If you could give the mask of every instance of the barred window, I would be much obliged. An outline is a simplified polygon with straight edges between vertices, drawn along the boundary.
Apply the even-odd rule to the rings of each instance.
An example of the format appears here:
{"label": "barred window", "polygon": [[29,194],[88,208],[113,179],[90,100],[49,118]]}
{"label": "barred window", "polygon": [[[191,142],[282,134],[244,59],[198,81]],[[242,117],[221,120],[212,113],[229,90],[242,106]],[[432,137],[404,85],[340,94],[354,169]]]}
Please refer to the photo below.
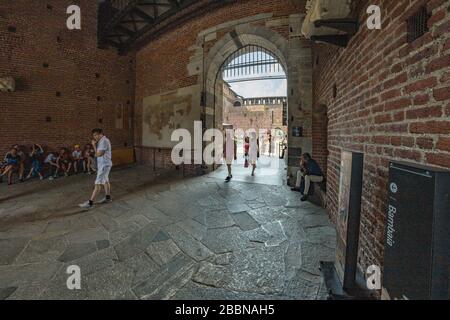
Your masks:
{"label": "barred window", "polygon": [[422,7],[414,14],[407,20],[407,41],[410,43],[414,41],[422,36],[429,31],[427,23],[429,18],[429,15],[425,6]]}

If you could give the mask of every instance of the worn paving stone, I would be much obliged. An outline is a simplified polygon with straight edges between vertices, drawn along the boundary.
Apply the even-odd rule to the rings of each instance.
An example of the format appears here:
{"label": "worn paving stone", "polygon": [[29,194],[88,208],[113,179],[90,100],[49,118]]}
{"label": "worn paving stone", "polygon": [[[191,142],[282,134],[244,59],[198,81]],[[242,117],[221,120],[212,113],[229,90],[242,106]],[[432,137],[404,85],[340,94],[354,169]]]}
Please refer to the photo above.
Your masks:
{"label": "worn paving stone", "polygon": [[17,289],[17,287],[8,287],[6,288],[0,288],[0,300],[4,300],[10,297]]}
{"label": "worn paving stone", "polygon": [[317,215],[313,214],[311,215],[307,215],[303,217],[304,218],[299,221],[299,224],[305,229],[313,227],[318,227],[331,226],[328,216],[324,215]]}
{"label": "worn paving stone", "polygon": [[227,271],[225,267],[220,266],[207,262],[202,262],[192,278],[193,281],[204,285],[216,287],[222,287],[224,278]]}
{"label": "worn paving stone", "polygon": [[82,300],[87,299],[87,287],[85,281],[86,279],[83,267],[81,270],[81,290],[70,290],[67,286],[67,280],[69,276],[66,272],[68,266],[62,266],[58,271],[54,277],[47,283],[45,287],[39,295],[39,300]]}
{"label": "worn paving stone", "polygon": [[206,234],[205,238],[203,239],[203,243],[211,250],[216,254],[220,254],[230,252],[247,248],[252,246],[249,240],[245,235],[243,231],[237,227],[230,227],[232,228],[218,229],[209,229]]}
{"label": "worn paving stone", "polygon": [[249,300],[280,300],[285,298],[280,296],[274,295],[268,295],[258,294],[247,292],[240,292],[226,289],[222,288],[216,288],[203,285],[196,283],[191,281],[174,295],[172,299],[177,300],[192,300],[197,301],[220,300],[224,301]]}
{"label": "worn paving stone", "polygon": [[261,249],[257,248],[238,251],[234,253],[235,257],[234,263],[228,267],[230,276],[227,280],[224,288],[236,291],[242,291],[263,294],[282,294],[284,287],[284,272],[285,268],[284,261],[286,246],[277,246],[279,247],[265,248]]}
{"label": "worn paving stone", "polygon": [[169,263],[157,272],[152,274],[149,278],[143,281],[132,288],[137,297],[141,298],[146,296],[149,297],[158,293],[159,289],[168,281],[177,276],[175,275],[181,274],[192,268],[195,264],[195,261],[184,254],[179,254]]}
{"label": "worn paving stone", "polygon": [[144,252],[151,243],[159,231],[159,227],[151,224],[149,224],[134,234],[129,238],[121,242],[114,247],[119,258],[122,261],[140,253]]}
{"label": "worn paving stone", "polygon": [[65,262],[69,262],[83,257],[93,253],[97,250],[97,246],[95,242],[85,243],[81,242],[83,243],[75,243],[68,245],[66,249],[61,255],[58,259],[58,261]]}
{"label": "worn paving stone", "polygon": [[256,229],[244,232],[245,236],[249,239],[250,242],[259,243],[263,244],[270,240],[271,236],[270,234],[261,227]]}
{"label": "worn paving stone", "polygon": [[178,246],[170,239],[167,240],[152,242],[146,250],[146,252],[154,261],[160,265],[164,265],[168,263],[176,256],[181,252]]}
{"label": "worn paving stone", "polygon": [[248,212],[258,223],[262,225],[275,221],[279,221],[283,220],[290,219],[290,217],[284,213],[284,207],[280,206],[273,206],[271,207],[266,207],[255,209],[249,210]]}
{"label": "worn paving stone", "polygon": [[88,299],[126,299],[131,296],[129,291],[132,286],[153,274],[157,273],[158,268],[154,262],[149,257],[144,254],[140,254],[129,259],[123,262],[118,263],[112,268],[104,269],[86,276],[85,282],[87,283]]}
{"label": "worn paving stone", "polygon": [[262,227],[270,236],[270,237],[265,243],[266,246],[270,247],[274,247],[278,246],[284,242],[288,240],[288,239],[285,233],[283,226],[280,221],[274,221],[276,222],[267,223],[262,226]]}
{"label": "worn paving stone", "polygon": [[45,230],[47,223],[46,221],[41,221],[37,222],[30,222],[18,225],[10,226],[0,231],[0,239],[23,238],[32,238],[37,236]]}
{"label": "worn paving stone", "polygon": [[235,222],[243,231],[247,231],[256,229],[260,227],[259,223],[250,216],[247,211],[243,211],[245,212],[238,212],[234,214],[230,215]]}
{"label": "worn paving stone", "polygon": [[196,221],[210,229],[214,229],[227,228],[235,225],[234,221],[231,217],[228,210],[220,210],[218,211],[212,211],[204,213],[196,217],[195,220]]}
{"label": "worn paving stone", "polygon": [[215,260],[215,264],[218,265],[223,265],[221,266],[229,265],[234,261],[234,257],[232,253],[228,252],[230,253],[221,254],[216,256]]}
{"label": "worn paving stone", "polygon": [[57,236],[55,237],[46,239],[38,240],[34,240],[30,241],[28,245],[21,253],[16,260],[16,264],[36,263],[41,262],[50,261],[54,261],[62,254],[65,249],[67,244],[63,236]]}
{"label": "worn paving stone", "polygon": [[152,206],[147,206],[142,212],[142,213],[152,224],[157,225],[162,227],[175,223],[175,219],[171,217],[164,214],[164,213],[157,209]]}
{"label": "worn paving stone", "polygon": [[187,219],[177,223],[177,226],[181,227],[183,230],[189,234],[194,238],[200,242],[203,238],[207,230],[206,226],[203,225],[197,221],[192,219]]}
{"label": "worn paving stone", "polygon": [[153,239],[152,242],[160,242],[169,240],[171,238],[163,231],[159,231]]}
{"label": "worn paving stone", "polygon": [[165,227],[165,230],[178,247],[186,254],[197,261],[201,261],[205,260],[212,255],[212,252],[202,243],[198,241],[178,226],[174,225]]}
{"label": "worn paving stone", "polygon": [[177,292],[189,282],[192,277],[194,273],[195,268],[193,265],[188,267],[181,270],[172,277],[166,281],[159,287],[150,293],[140,298],[143,300],[168,300],[172,298]]}
{"label": "worn paving stone", "polygon": [[114,266],[116,261],[118,261],[118,258],[116,254],[114,249],[110,247],[104,250],[94,252],[93,254],[71,261],[64,266],[67,267],[70,265],[75,265],[79,266],[82,274],[82,276],[88,275],[103,269],[109,268]]}
{"label": "worn paving stone", "polygon": [[122,201],[115,201],[106,206],[100,207],[100,209],[99,210],[108,216],[112,218],[117,218],[121,216],[126,214],[129,211],[133,209],[134,208],[127,203],[128,202]]}
{"label": "worn paving stone", "polygon": [[141,227],[137,225],[134,222],[130,221],[122,225],[118,225],[111,230],[110,229],[109,238],[112,245],[115,245],[123,241],[128,238],[132,235],[137,232],[141,229]]}
{"label": "worn paving stone", "polygon": [[285,291],[282,293],[285,295],[293,298],[297,300],[316,300],[320,288],[320,284],[308,281],[302,278],[295,278],[287,283]]}
{"label": "worn paving stone", "polygon": [[14,238],[10,239],[0,239],[0,265],[8,265],[13,263],[17,256],[22,252],[29,242],[31,240],[28,238]]}
{"label": "worn paving stone", "polygon": [[304,231],[306,231],[306,241],[314,243],[321,244],[330,248],[334,248],[335,246],[336,240],[336,232],[334,228],[329,226],[324,226],[322,227],[314,227],[308,228]]}
{"label": "worn paving stone", "polygon": [[301,269],[302,269],[312,274],[316,275],[320,275],[321,273],[319,269],[320,266],[319,261],[334,261],[335,257],[335,250],[325,246],[308,242],[304,241],[306,242],[301,242],[301,250],[302,262]]}
{"label": "worn paving stone", "polygon": [[14,287],[18,288],[7,298],[12,300],[31,299],[37,299],[44,288],[49,281],[58,271],[61,268],[62,264],[58,262],[43,263],[19,265],[0,266],[0,288]]}
{"label": "worn paving stone", "polygon": [[229,204],[228,202],[227,204],[227,208],[229,212],[233,214],[236,213],[244,212],[251,209],[251,208],[244,203],[237,203],[234,201],[230,200]]}
{"label": "worn paving stone", "polygon": [[88,228],[71,232],[65,235],[65,239],[66,239],[68,243],[86,243],[99,241],[104,240],[108,240],[109,238],[109,233],[102,227],[98,227],[94,228]]}
{"label": "worn paving stone", "polygon": [[[48,195],[38,191],[30,197],[29,206],[9,201],[0,204],[0,208],[14,207],[17,213],[31,209],[42,221],[22,223],[12,226],[0,226],[0,251],[8,254],[0,255],[0,297],[12,299],[209,299],[273,300],[278,299],[326,299],[327,295],[318,267],[321,260],[334,261],[335,233],[324,210],[308,202],[298,203],[298,197],[283,186],[272,186],[234,181],[230,185],[209,176],[180,180],[176,176],[162,183],[165,176],[156,177],[151,169],[142,167],[113,171],[113,179],[124,182],[114,188],[115,200],[111,205],[99,206],[86,213],[68,207],[84,200],[83,196],[73,199],[73,191],[91,187],[91,181],[85,176],[71,177],[71,184],[62,179],[51,195],[59,205],[48,211]],[[67,267],[73,264],[80,266],[82,274],[82,291],[67,290]],[[9,244],[2,247],[1,242],[6,240]],[[59,201],[70,197],[71,202]]]}

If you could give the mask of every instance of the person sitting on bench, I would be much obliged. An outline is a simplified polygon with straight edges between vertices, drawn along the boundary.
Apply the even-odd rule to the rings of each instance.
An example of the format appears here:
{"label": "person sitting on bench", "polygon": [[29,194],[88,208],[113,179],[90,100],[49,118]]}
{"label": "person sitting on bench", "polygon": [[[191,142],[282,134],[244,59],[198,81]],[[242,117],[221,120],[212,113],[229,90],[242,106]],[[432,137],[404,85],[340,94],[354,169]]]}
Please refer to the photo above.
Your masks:
{"label": "person sitting on bench", "polygon": [[300,201],[307,201],[310,188],[312,182],[315,183],[319,183],[324,180],[324,176],[322,171],[316,161],[312,158],[310,154],[306,153],[301,156],[300,162],[300,169],[297,173],[297,177],[296,184],[295,188],[290,189],[296,191],[301,191],[300,188],[303,177],[304,179],[304,186],[303,195]]}

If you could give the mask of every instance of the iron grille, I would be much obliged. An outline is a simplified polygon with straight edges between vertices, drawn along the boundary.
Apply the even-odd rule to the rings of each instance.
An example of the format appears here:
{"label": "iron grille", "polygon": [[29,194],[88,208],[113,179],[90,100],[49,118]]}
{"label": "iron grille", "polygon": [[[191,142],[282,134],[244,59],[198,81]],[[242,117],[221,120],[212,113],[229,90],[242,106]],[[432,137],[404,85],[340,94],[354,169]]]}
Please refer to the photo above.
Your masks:
{"label": "iron grille", "polygon": [[270,79],[285,79],[286,77],[283,66],[280,63],[278,58],[273,53],[262,47],[253,45],[249,45],[243,47],[232,54],[225,62],[222,68],[222,73],[223,77],[228,83]]}
{"label": "iron grille", "polygon": [[421,7],[418,11],[407,20],[407,41],[410,43],[414,41],[422,36],[429,31],[427,21],[428,23],[429,16],[426,7]]}

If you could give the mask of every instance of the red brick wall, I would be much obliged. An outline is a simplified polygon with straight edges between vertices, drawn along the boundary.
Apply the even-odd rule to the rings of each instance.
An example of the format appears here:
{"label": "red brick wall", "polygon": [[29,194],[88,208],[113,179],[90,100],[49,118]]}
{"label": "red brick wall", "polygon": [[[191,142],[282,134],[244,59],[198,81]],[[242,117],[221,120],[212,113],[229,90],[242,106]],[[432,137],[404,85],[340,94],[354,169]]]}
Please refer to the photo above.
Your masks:
{"label": "red brick wall", "polygon": [[[340,164],[341,150],[346,149],[365,153],[359,264],[363,271],[370,264],[382,265],[387,201],[388,162],[395,159],[450,168],[450,35],[448,31],[450,27],[449,3],[445,0],[404,0],[398,1],[374,0],[369,3],[381,5],[383,18],[382,30],[369,31],[365,24],[367,16],[364,11],[361,17],[361,28],[346,49],[336,49],[322,45],[314,45],[314,60],[318,59],[319,64],[314,67],[314,101],[316,108],[320,103],[327,106],[329,122],[328,135],[329,146],[328,173],[328,206],[332,219],[336,220],[339,189]],[[406,19],[422,4],[426,4],[431,15],[429,22],[430,31],[412,43],[407,43]],[[337,97],[333,97],[333,84],[337,87]]]}
{"label": "red brick wall", "polygon": [[[305,1],[291,0],[242,0],[211,11],[206,15],[199,16],[165,33],[137,52],[136,93],[136,127],[135,136],[136,144],[141,145],[142,127],[142,101],[144,97],[197,84],[198,80],[197,76],[189,77],[187,67],[193,52],[187,49],[196,44],[197,36],[201,31],[232,20],[235,20],[263,13],[273,13],[275,18],[299,13],[305,10]],[[280,34],[288,36],[289,32],[289,26],[275,28]],[[215,41],[205,43],[205,56],[214,45]],[[217,41],[228,32],[222,29],[218,34]]]}
{"label": "red brick wall", "polygon": [[[97,50],[97,18],[96,1],[90,0],[58,0],[40,1],[16,0],[0,2],[0,77],[13,76],[17,81],[17,91],[13,93],[0,93],[0,156],[14,143],[29,145],[34,142],[46,145],[51,148],[89,142],[90,131],[96,127],[102,127],[110,138],[114,147],[133,145],[130,122],[126,120],[123,129],[115,129],[115,108],[120,102],[125,108],[125,119],[128,120],[134,103],[134,55],[119,56],[115,50]],[[81,9],[81,30],[69,31],[66,26],[66,7],[77,2]],[[8,27],[16,27],[16,32],[9,32]],[[46,117],[51,117],[51,122],[46,122]],[[43,67],[43,63],[48,63],[48,68]],[[47,4],[52,5],[51,9],[47,9]],[[103,123],[99,123],[98,119],[103,119]]]}
{"label": "red brick wall", "polygon": [[328,157],[328,119],[325,105],[318,104],[315,108],[315,112],[313,112],[312,121],[313,158],[314,158],[322,169],[325,175],[327,171]]}
{"label": "red brick wall", "polygon": [[268,130],[280,128],[287,134],[287,128],[283,126],[283,105],[270,105],[266,106],[246,106],[236,107],[232,106],[224,110],[224,122],[232,125],[236,129],[238,128],[246,131],[250,129],[264,129]]}

